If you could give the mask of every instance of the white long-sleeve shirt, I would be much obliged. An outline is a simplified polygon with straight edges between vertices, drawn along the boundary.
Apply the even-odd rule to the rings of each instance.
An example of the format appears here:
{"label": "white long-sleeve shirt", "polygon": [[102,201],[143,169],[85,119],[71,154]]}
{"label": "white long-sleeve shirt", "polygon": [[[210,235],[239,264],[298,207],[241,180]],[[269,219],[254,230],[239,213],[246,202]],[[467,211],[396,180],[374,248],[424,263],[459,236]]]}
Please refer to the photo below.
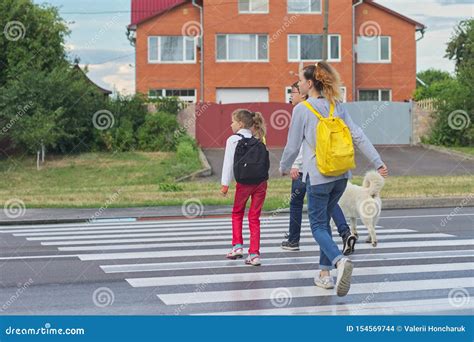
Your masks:
{"label": "white long-sleeve shirt", "polygon": [[299,172],[302,172],[303,164],[303,146],[300,147],[299,153],[297,157],[292,166],[292,168],[296,168],[297,169],[301,171]]}
{"label": "white long-sleeve shirt", "polygon": [[[233,168],[235,151],[238,143],[243,137],[236,135],[232,135],[226,140],[226,145],[224,158],[222,172],[221,185],[225,186],[229,186],[234,178]],[[236,134],[241,134],[245,137],[248,138],[252,137],[252,132],[248,129],[240,129]]]}

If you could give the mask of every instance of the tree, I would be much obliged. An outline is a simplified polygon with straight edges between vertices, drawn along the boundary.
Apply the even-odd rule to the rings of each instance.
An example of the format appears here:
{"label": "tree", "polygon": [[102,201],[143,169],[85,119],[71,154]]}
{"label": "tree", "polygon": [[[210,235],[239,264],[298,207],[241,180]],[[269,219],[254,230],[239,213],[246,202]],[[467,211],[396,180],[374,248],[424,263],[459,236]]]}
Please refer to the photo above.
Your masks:
{"label": "tree", "polygon": [[[449,79],[453,79],[453,77],[449,72],[435,69],[431,68],[417,73],[417,77],[423,81],[427,86],[429,86],[435,82],[442,81]],[[423,86],[424,85],[419,84],[419,86]]]}
{"label": "tree", "polygon": [[64,47],[65,38],[69,33],[68,27],[59,15],[57,9],[51,6],[43,5],[36,5],[30,0],[1,0],[0,5],[0,57],[0,86],[5,85],[7,81],[28,70],[41,70],[50,71],[59,65],[67,64],[66,55]]}
{"label": "tree", "polygon": [[0,87],[0,124],[9,128],[3,133],[8,135],[14,146],[31,153],[37,152],[42,142],[48,150],[62,153],[74,151],[88,150],[87,144],[93,140],[93,125],[92,120],[94,113],[106,106],[103,96],[97,93],[93,86],[84,81],[80,74],[76,72],[69,66],[57,67],[51,71],[43,71],[31,70],[20,73],[4,87]]}
{"label": "tree", "polygon": [[455,32],[454,35],[447,45],[446,53],[445,57],[451,60],[454,60],[456,64],[456,69],[457,69],[473,62],[474,56],[474,19],[462,20],[455,28]]}
{"label": "tree", "polygon": [[456,81],[443,88],[443,92],[438,97],[438,102],[437,117],[429,142],[436,144],[447,145],[474,146],[474,98],[472,94],[474,94],[474,19],[469,19],[459,23],[455,29],[455,33],[447,45],[446,55],[450,60],[454,60],[456,64]]}
{"label": "tree", "polygon": [[454,81],[456,80],[449,72],[433,69],[430,69],[417,73],[417,77],[425,83],[425,86],[418,81],[417,87],[415,91],[414,96],[415,101],[430,98],[434,98],[440,95],[440,91]]}

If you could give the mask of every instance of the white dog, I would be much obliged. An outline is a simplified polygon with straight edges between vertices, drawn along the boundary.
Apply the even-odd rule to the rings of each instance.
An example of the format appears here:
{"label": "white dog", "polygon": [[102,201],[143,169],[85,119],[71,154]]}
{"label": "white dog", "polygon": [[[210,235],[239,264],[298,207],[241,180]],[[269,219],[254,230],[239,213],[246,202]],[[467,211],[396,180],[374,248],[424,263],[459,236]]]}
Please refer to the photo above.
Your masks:
{"label": "white dog", "polygon": [[359,216],[363,224],[367,227],[369,235],[366,241],[367,243],[371,243],[373,247],[376,247],[377,243],[375,228],[378,221],[382,206],[382,202],[380,197],[380,193],[384,185],[384,179],[377,171],[370,171],[365,174],[362,186],[355,185],[349,182],[348,183],[346,189],[338,203],[340,206],[346,218],[350,218],[350,224],[352,233],[358,237],[356,220]]}

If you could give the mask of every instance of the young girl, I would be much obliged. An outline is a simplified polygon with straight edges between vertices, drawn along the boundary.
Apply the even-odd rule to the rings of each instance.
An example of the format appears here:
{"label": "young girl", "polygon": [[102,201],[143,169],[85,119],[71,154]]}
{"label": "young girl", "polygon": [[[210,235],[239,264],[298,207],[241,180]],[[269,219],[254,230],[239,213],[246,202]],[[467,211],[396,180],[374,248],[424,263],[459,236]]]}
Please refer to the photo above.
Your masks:
{"label": "young girl", "polygon": [[[316,165],[315,145],[317,140],[316,129],[319,119],[302,103],[294,107],[287,143],[280,164],[280,170],[282,174],[288,174],[302,144],[303,146],[303,177],[306,181],[308,201],[308,215],[313,236],[320,247],[320,274],[315,279],[315,285],[328,289],[334,288],[334,283],[329,271],[335,266],[337,269],[336,292],[338,296],[345,296],[350,288],[353,266],[351,260],[343,255],[333,240],[329,223],[329,218],[345,189],[350,172],[337,176],[325,176],[321,174]],[[308,103],[322,115],[328,117],[330,104],[335,105],[334,116],[342,118],[350,130],[354,143],[359,149],[373,164],[382,176],[388,176],[388,170],[377,152],[359,126],[355,125],[348,113],[339,101],[340,97],[340,85],[338,73],[326,62],[320,62],[315,65],[306,66],[300,73],[299,89],[302,95],[309,95]]]}
{"label": "young girl", "polygon": [[[298,155],[292,166],[290,173],[292,180],[292,184],[290,200],[290,207],[289,230],[281,244],[281,249],[292,251],[298,251],[301,231],[302,216],[304,200],[306,193],[306,185],[303,181],[302,175],[303,157],[302,146]],[[353,253],[357,237],[352,234],[340,206],[337,203],[332,213],[332,217],[337,227],[338,232],[343,242],[342,254],[349,255]],[[295,106],[308,99],[308,95],[302,95],[300,92],[298,82],[292,84],[291,103]]]}
{"label": "young girl", "polygon": [[[261,264],[260,255],[260,216],[266,195],[267,181],[265,180],[257,184],[242,184],[237,181],[232,216],[232,243],[233,247],[226,257],[230,259],[237,259],[243,257],[243,236],[242,238],[243,220],[247,201],[251,196],[251,203],[248,215],[250,234],[250,247],[248,251],[248,256],[245,263],[249,265],[258,266]],[[265,136],[265,125],[262,113],[241,109],[235,111],[232,115],[232,122],[231,127],[234,134],[227,139],[222,173],[221,188],[221,192],[224,196],[227,194],[229,186],[234,176],[233,170],[235,153],[238,142],[244,137],[249,138],[254,137],[264,142]]]}

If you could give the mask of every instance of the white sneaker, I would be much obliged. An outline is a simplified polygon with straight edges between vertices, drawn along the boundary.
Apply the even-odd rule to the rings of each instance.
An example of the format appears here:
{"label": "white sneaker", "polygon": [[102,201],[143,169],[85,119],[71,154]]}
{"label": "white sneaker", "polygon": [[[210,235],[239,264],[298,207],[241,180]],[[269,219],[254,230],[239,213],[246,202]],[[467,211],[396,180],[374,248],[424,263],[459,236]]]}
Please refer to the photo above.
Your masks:
{"label": "white sneaker", "polygon": [[249,255],[245,261],[245,264],[255,266],[260,266],[261,264],[260,257],[258,255],[253,257],[252,257]]}
{"label": "white sneaker", "polygon": [[337,272],[336,291],[337,295],[341,297],[347,295],[350,289],[353,266],[352,262],[349,258],[343,257],[338,261],[337,266]]}
{"label": "white sneaker", "polygon": [[314,278],[314,284],[319,287],[326,289],[333,289],[335,285],[334,284],[333,278],[330,276],[320,277],[319,275]]}
{"label": "white sneaker", "polygon": [[226,258],[233,260],[238,259],[243,257],[243,248],[233,248],[226,256]]}

